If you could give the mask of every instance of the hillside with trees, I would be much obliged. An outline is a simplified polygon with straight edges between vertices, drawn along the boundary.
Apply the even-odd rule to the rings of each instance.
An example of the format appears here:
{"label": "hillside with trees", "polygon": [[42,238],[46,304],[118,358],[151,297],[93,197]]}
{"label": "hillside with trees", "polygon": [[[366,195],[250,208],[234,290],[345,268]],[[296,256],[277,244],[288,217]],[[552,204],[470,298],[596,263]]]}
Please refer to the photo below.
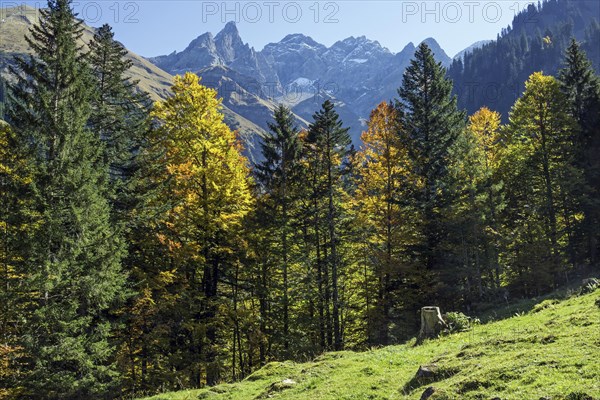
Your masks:
{"label": "hillside with trees", "polygon": [[[272,367],[281,379],[298,379],[296,363],[316,359],[316,366],[347,355],[353,364],[366,357],[360,373],[374,377],[393,374],[403,355],[387,358],[393,348],[378,350],[379,361],[368,360],[372,348],[408,343],[415,345],[411,367],[430,359],[423,354],[439,354],[434,363],[448,363],[446,397],[506,394],[521,384],[520,360],[545,354],[538,367],[556,366],[548,376],[561,382],[542,393],[535,375],[516,394],[584,399],[600,394],[593,379],[597,374],[597,279],[580,280],[600,273],[600,79],[583,46],[574,37],[556,57],[557,74],[537,71],[524,78],[524,92],[511,104],[507,123],[497,111],[483,106],[471,114],[461,109],[450,76],[425,42],[418,46],[392,102],[384,99],[371,113],[359,148],[355,148],[335,103],[327,99],[315,110],[306,128],[299,127],[292,111],[283,104],[275,108],[261,145],[261,162],[252,165],[245,156],[241,136],[226,124],[221,98],[193,72],[174,77],[169,96],[151,103],[127,72],[133,67],[109,25],[102,26],[84,46],[82,21],[73,14],[70,0],[50,0],[26,36],[34,53],[15,58],[7,84],[6,121],[0,125],[0,399],[101,399],[134,398],[241,381],[261,381]],[[499,346],[528,342],[506,354],[483,343],[456,356],[485,361],[485,375],[464,376],[441,346],[456,350],[452,339],[417,341],[420,308],[437,304],[443,308],[445,334],[468,327],[479,315],[486,322],[507,317],[501,309],[541,299],[564,287],[571,288],[563,305],[550,301],[533,308],[543,316],[484,325],[482,331]],[[415,397],[423,382],[410,380],[405,368],[393,394],[388,383],[371,398]],[[505,341],[490,332],[520,321],[543,324],[543,329]],[[566,362],[546,358],[555,353],[580,358],[582,350],[591,357]],[[353,393],[354,377],[342,374],[349,398]],[[262,391],[253,395],[264,399],[275,394]],[[579,337],[591,338],[579,348]],[[505,367],[494,371],[494,359]]]}
{"label": "hillside with trees", "polygon": [[470,113],[475,113],[482,105],[499,111],[506,122],[511,107],[524,90],[524,83],[532,73],[540,71],[550,75],[556,75],[563,66],[561,62],[562,55],[569,45],[572,38],[576,39],[586,53],[596,72],[600,71],[600,3],[593,0],[546,0],[536,4],[530,3],[525,10],[516,15],[511,25],[498,34],[497,40],[484,45],[454,60],[448,71],[449,76],[454,82],[454,92],[458,95],[460,108],[464,108]]}

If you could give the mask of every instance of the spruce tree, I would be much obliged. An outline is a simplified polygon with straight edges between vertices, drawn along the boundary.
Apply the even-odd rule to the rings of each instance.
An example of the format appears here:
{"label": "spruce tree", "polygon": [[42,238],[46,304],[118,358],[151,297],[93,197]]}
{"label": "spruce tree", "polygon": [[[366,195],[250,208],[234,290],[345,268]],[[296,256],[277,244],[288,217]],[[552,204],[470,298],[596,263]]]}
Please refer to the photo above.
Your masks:
{"label": "spruce tree", "polygon": [[[138,82],[129,78],[129,71],[133,64],[124,46],[116,41],[111,27],[106,24],[96,30],[93,38],[88,45],[87,59],[91,66],[93,85],[93,94],[91,102],[92,111],[87,125],[103,143],[103,161],[109,168],[108,198],[111,210],[111,221],[117,231],[126,241],[127,251],[122,263],[123,267],[130,275],[131,286],[139,288],[139,284],[145,277],[140,274],[140,268],[149,263],[148,257],[152,257],[149,251],[144,251],[149,238],[156,233],[152,231],[150,220],[156,210],[150,210],[147,206],[153,191],[145,175],[152,161],[142,156],[147,145],[148,117],[150,105],[148,94],[137,89]],[[119,347],[118,362],[125,373],[123,381],[125,387],[133,392],[137,391],[134,364],[135,340],[139,335],[137,315],[140,311],[140,304],[149,305],[146,291],[142,290],[134,296],[130,297],[122,312],[117,312],[120,317],[119,330],[115,336]],[[146,317],[144,324],[149,323]]]}
{"label": "spruce tree", "polygon": [[327,229],[327,265],[331,272],[331,287],[333,348],[340,351],[343,347],[340,321],[340,306],[338,280],[341,261],[339,251],[339,225],[341,208],[339,202],[340,198],[342,163],[347,155],[351,140],[348,134],[348,128],[344,128],[332,101],[326,100],[323,104],[321,109],[313,115],[313,123],[309,126],[307,140],[319,153],[321,171],[323,175],[323,194],[327,203],[327,210],[325,218]]}
{"label": "spruce tree", "polygon": [[80,44],[83,27],[71,10],[71,2],[67,0],[50,0],[47,9],[41,10],[39,24],[33,26],[27,39],[34,53],[27,59],[19,58],[12,72],[18,83],[11,86],[12,101],[9,119],[14,128],[16,137],[32,171],[31,184],[31,201],[33,210],[39,214],[37,225],[27,236],[23,259],[27,291],[34,294],[25,317],[28,321],[19,339],[26,353],[27,375],[22,384],[24,397],[50,399],[107,398],[117,382],[118,375],[112,364],[113,347],[110,342],[111,325],[106,312],[122,300],[125,277],[120,265],[124,245],[111,227],[109,204],[105,196],[107,192],[108,168],[102,158],[103,146],[96,134],[87,128],[93,84]]}
{"label": "spruce tree", "polygon": [[[417,177],[407,200],[411,207],[420,210],[421,225],[419,232],[421,239],[410,251],[414,262],[421,267],[424,278],[421,289],[425,294],[424,302],[435,300],[430,297],[441,290],[437,286],[441,284],[439,275],[445,268],[449,261],[443,246],[449,235],[444,213],[450,208],[452,200],[452,179],[449,173],[451,161],[451,150],[465,124],[465,114],[457,109],[457,98],[451,95],[452,81],[446,78],[446,71],[441,64],[436,62],[430,49],[426,44],[422,43],[418,48],[413,59],[404,74],[402,86],[398,91],[400,98],[398,105],[404,130],[402,137],[407,149],[413,174]],[[446,271],[446,279],[452,276],[451,271]]]}
{"label": "spruce tree", "polygon": [[88,58],[92,71],[94,90],[92,98],[92,110],[88,124],[104,143],[103,162],[110,166],[111,186],[110,184],[113,215],[122,221],[126,216],[122,213],[134,206],[136,197],[132,192],[133,179],[140,166],[139,154],[144,142],[144,137],[147,130],[146,122],[150,104],[147,94],[136,89],[137,81],[133,81],[126,75],[133,64],[127,57],[128,53],[121,43],[116,41],[111,27],[106,24],[98,28],[89,44]]}
{"label": "spruce tree", "polygon": [[592,65],[577,42],[573,39],[565,54],[565,66],[559,73],[559,79],[562,91],[567,97],[569,112],[578,124],[578,130],[572,139],[575,149],[574,160],[575,166],[583,170],[585,180],[585,184],[581,191],[581,202],[585,216],[582,226],[582,233],[584,245],[583,257],[578,257],[592,264],[596,263],[598,259],[598,244],[600,240],[600,211],[600,163],[598,159],[598,153],[600,149],[600,79],[594,72]]}
{"label": "spruce tree", "polygon": [[281,302],[283,322],[282,339],[284,350],[284,356],[289,357],[290,345],[290,322],[289,310],[290,306],[289,293],[289,268],[293,236],[294,203],[297,195],[301,150],[301,143],[298,136],[299,130],[295,123],[295,118],[290,109],[281,105],[274,110],[274,121],[268,124],[272,134],[265,136],[261,145],[264,161],[257,166],[256,171],[257,178],[265,193],[262,203],[270,210],[270,217],[265,223],[270,236],[277,238],[274,250],[276,257],[276,263],[280,264],[282,279],[282,295]]}

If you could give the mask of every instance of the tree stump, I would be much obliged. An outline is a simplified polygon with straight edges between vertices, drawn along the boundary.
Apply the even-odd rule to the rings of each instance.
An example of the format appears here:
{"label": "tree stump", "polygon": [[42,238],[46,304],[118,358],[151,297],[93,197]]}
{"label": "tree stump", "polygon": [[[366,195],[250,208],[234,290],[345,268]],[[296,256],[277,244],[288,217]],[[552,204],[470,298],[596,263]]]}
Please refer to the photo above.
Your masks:
{"label": "tree stump", "polygon": [[446,326],[446,324],[441,315],[439,307],[433,306],[429,306],[421,308],[421,328],[419,334],[419,339],[420,341],[426,338],[431,338],[437,336],[442,329]]}

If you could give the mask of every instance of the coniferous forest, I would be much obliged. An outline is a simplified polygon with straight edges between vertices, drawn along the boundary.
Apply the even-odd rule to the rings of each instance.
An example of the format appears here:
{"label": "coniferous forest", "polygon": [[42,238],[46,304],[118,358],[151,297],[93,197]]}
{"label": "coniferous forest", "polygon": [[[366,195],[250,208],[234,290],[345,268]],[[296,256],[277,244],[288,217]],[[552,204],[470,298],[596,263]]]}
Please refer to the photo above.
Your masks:
{"label": "coniferous forest", "polygon": [[517,298],[540,295],[569,282],[582,268],[598,271],[600,247],[600,81],[580,44],[572,39],[555,76],[536,71],[526,79],[524,91],[511,107],[507,124],[499,113],[484,106],[470,115],[460,109],[449,78],[426,44],[420,44],[394,99],[385,99],[372,111],[359,148],[355,148],[333,102],[325,101],[315,112],[307,129],[300,128],[288,107],[276,107],[261,146],[262,161],[252,166],[245,157],[239,137],[225,123],[217,94],[189,72],[174,79],[171,97],[153,104],[125,75],[131,65],[108,24],[98,29],[91,43],[81,45],[82,24],[72,13],[69,0],[51,0],[27,38],[35,55],[16,59],[6,89],[5,120],[0,127],[0,398],[43,399],[95,399],[126,398],[241,379],[272,360],[307,360],[329,350],[358,350],[404,342],[419,330],[418,309],[429,304],[469,314]]}

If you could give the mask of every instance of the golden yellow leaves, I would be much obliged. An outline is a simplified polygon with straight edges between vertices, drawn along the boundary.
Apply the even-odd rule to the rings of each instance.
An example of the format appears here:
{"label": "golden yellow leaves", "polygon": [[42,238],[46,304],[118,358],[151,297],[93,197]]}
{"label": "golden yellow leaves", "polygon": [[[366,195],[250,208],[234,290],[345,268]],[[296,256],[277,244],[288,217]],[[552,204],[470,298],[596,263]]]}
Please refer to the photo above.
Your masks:
{"label": "golden yellow leaves", "polygon": [[160,154],[165,154],[165,163],[158,181],[168,181],[169,185],[163,196],[173,204],[165,216],[165,221],[171,224],[172,237],[166,243],[171,251],[182,251],[188,254],[197,253],[216,232],[236,228],[250,208],[252,201],[249,185],[247,160],[240,153],[241,147],[235,133],[231,131],[223,121],[223,115],[220,111],[221,103],[216,91],[201,85],[198,77],[190,73],[175,78],[172,90],[174,95],[167,100],[156,103],[151,113],[156,128],[152,134]]}
{"label": "golden yellow leaves", "polygon": [[498,161],[498,153],[501,143],[501,118],[499,113],[488,109],[487,107],[483,107],[469,118],[468,130],[473,136],[479,149],[483,151],[486,159],[486,166],[491,167],[495,165]]}

